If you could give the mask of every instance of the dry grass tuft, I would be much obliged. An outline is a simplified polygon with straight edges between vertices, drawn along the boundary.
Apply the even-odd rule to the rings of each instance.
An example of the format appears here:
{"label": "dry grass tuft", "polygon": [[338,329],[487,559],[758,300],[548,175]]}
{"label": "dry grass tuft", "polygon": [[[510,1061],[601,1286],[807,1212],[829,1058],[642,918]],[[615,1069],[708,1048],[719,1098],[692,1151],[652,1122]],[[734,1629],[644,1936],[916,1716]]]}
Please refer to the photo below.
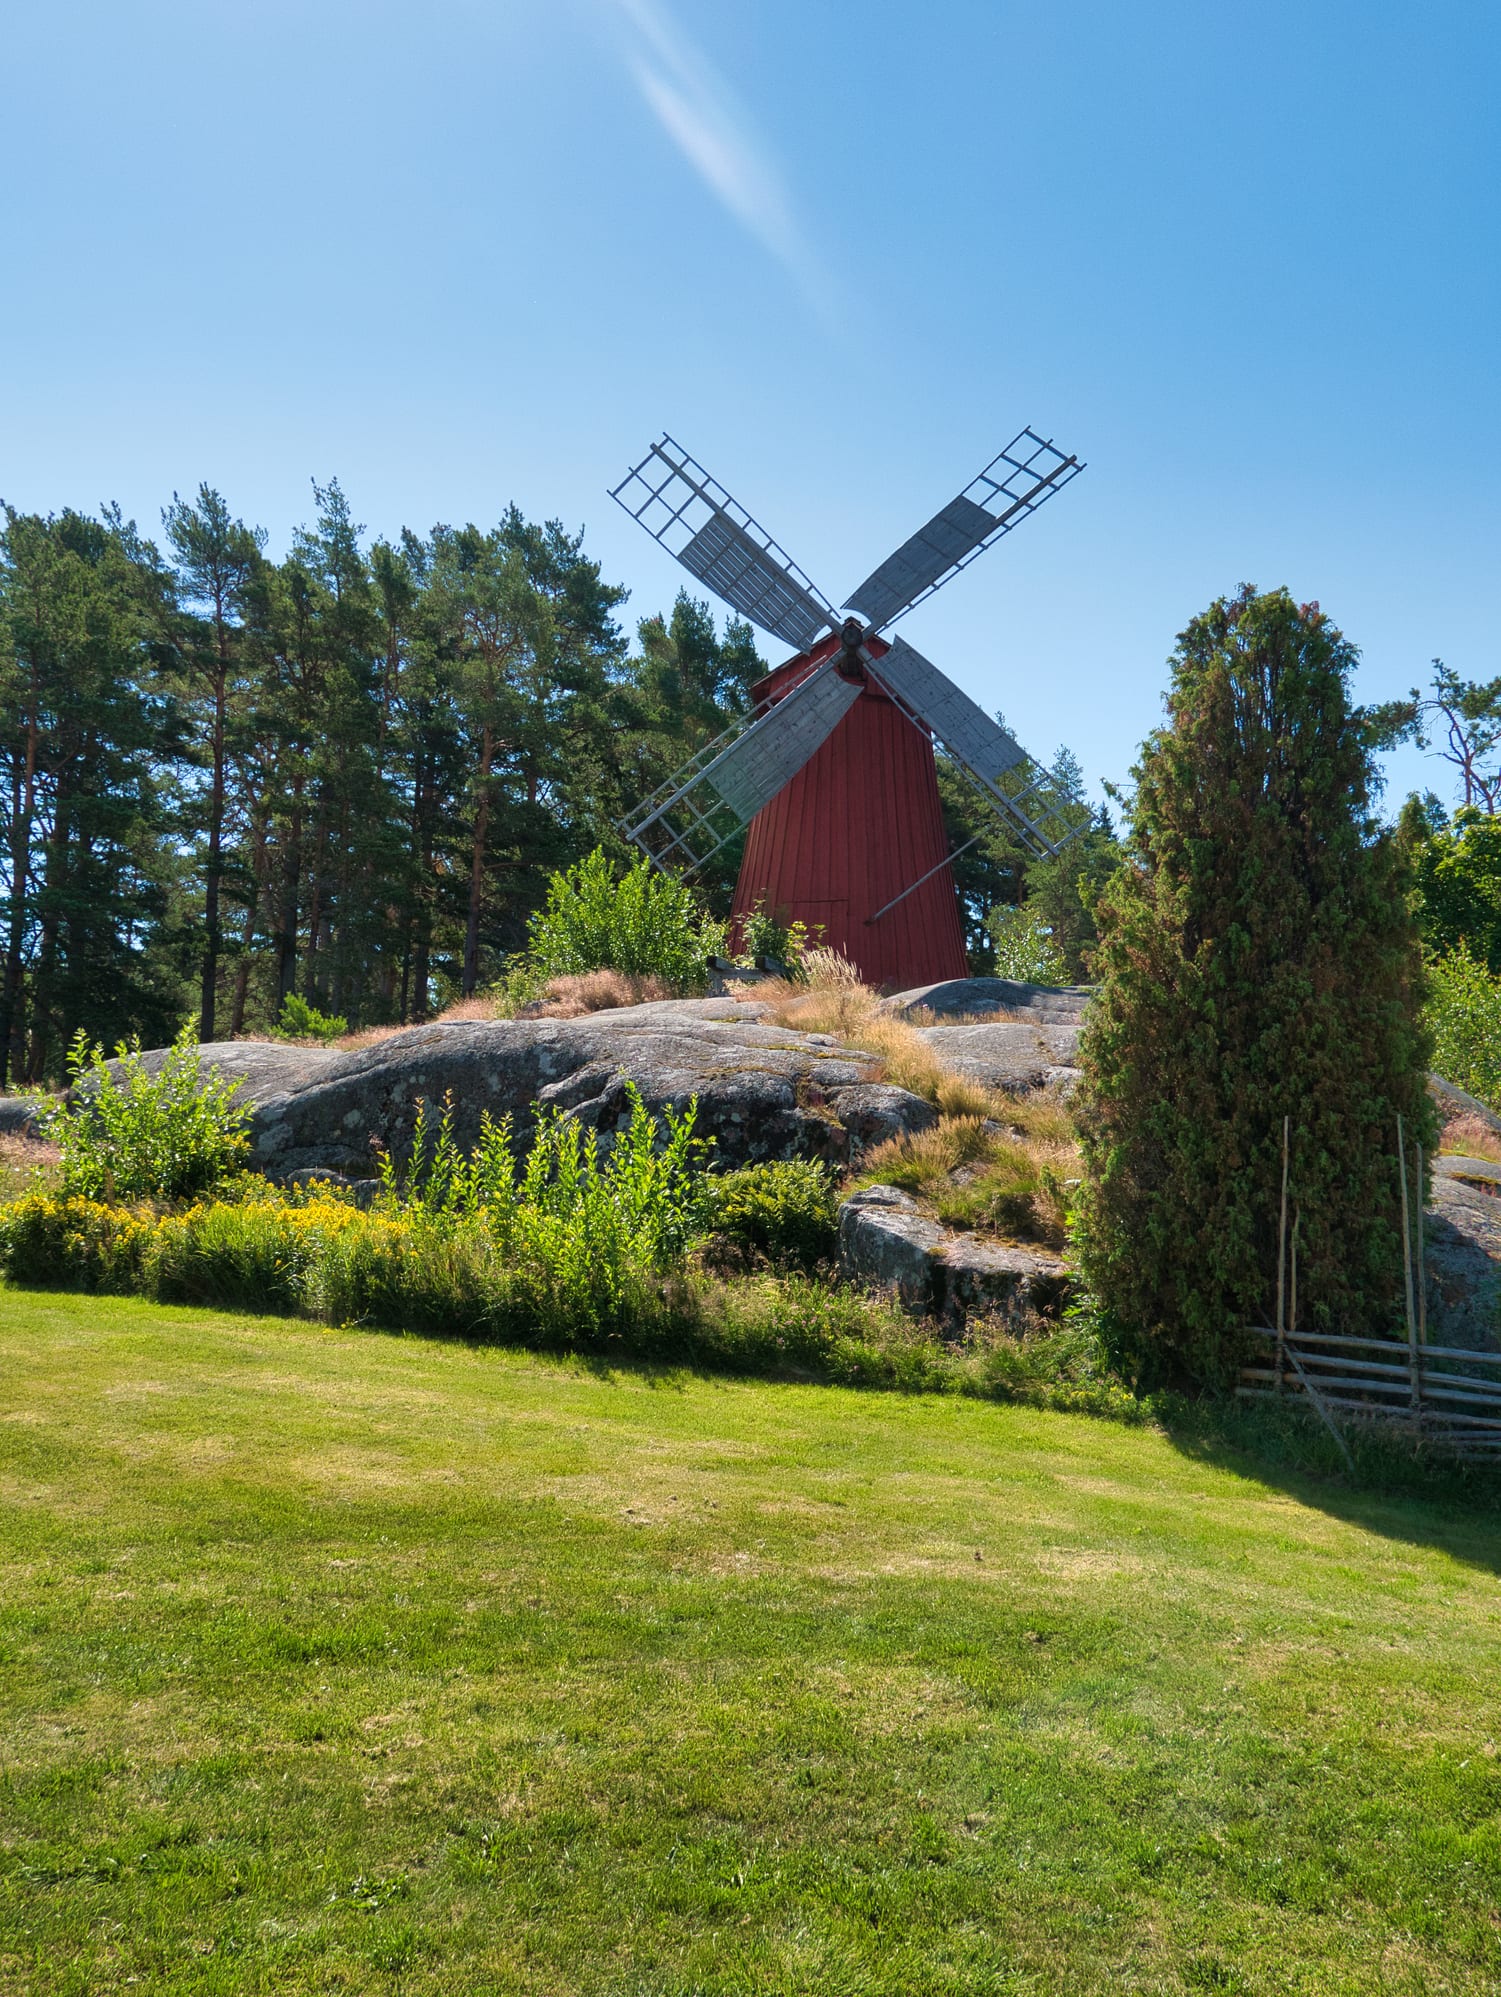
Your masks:
{"label": "dry grass tuft", "polygon": [[861,982],[854,967],[832,950],[816,950],[805,957],[806,983],[758,986],[756,995],[770,1003],[776,1023],[797,1031],[827,1033],[876,1057],[885,1080],[935,1104],[945,1116],[985,1116],[992,1107],[989,1092],[951,1071],[909,1023],[881,1010],[881,995]]}
{"label": "dry grass tuft", "polygon": [[39,1173],[45,1185],[54,1182],[62,1154],[55,1145],[9,1133],[0,1133],[0,1200],[16,1199],[35,1188]]}
{"label": "dry grass tuft", "polygon": [[875,1056],[884,1079],[937,1105],[941,1120],[932,1130],[892,1140],[872,1151],[862,1163],[862,1180],[900,1185],[927,1201],[945,1224],[987,1230],[1013,1238],[1062,1246],[1066,1238],[1068,1186],[1078,1173],[1078,1148],[1068,1105],[1054,1093],[1041,1091],[1018,1096],[993,1092],[952,1071],[912,1024],[882,1009],[880,995],[862,983],[844,959],[823,951],[809,953],[807,984],[758,988],[779,1024],[799,1031],[828,1033]]}
{"label": "dry grass tuft", "polygon": [[1444,1125],[1439,1145],[1440,1153],[1473,1157],[1501,1164],[1501,1136],[1479,1117],[1468,1112],[1450,1117]]}
{"label": "dry grass tuft", "polygon": [[456,1023],[470,1021],[488,1021],[497,1018],[496,1001],[492,996],[476,996],[457,1001],[437,1016],[437,1023]]}
{"label": "dry grass tuft", "polygon": [[[1057,1127],[1050,1112],[1035,1115],[1033,1131],[992,1117],[947,1117],[931,1130],[890,1140],[870,1152],[862,1164],[862,1182],[894,1184],[926,1201],[945,1225],[993,1232],[1006,1237],[1062,1247],[1066,1239],[1068,1182],[1077,1174],[1078,1157],[1071,1130]],[[1028,1106],[1006,1103],[1006,1111]]]}
{"label": "dry grass tuft", "polygon": [[868,1152],[862,1162],[862,1180],[897,1185],[914,1192],[924,1192],[966,1166],[991,1159],[996,1138],[992,1119],[971,1116],[944,1119],[932,1129],[891,1139]]}
{"label": "dry grass tuft", "polygon": [[377,1045],[410,1028],[400,1025],[368,1026],[354,1030],[331,1043],[335,1050],[341,1052],[351,1052]]}
{"label": "dry grass tuft", "polygon": [[522,1008],[522,1017],[576,1018],[592,1013],[672,998],[676,994],[661,978],[634,976],[611,970],[597,970],[589,973],[560,976],[551,980],[540,999]]}

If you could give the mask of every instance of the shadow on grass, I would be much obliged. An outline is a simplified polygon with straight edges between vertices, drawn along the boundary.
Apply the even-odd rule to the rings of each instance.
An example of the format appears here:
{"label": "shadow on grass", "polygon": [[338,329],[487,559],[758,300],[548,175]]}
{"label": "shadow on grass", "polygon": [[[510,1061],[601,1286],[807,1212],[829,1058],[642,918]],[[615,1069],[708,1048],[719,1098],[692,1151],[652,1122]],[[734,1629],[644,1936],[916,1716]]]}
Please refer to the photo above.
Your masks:
{"label": "shadow on grass", "polygon": [[1295,1405],[1247,1407],[1239,1402],[1162,1397],[1153,1405],[1157,1420],[1168,1441],[1190,1461],[1285,1492],[1302,1504],[1379,1535],[1442,1550],[1472,1566],[1501,1574],[1501,1467],[1465,1460],[1432,1444],[1418,1444],[1375,1422],[1348,1423],[1343,1431],[1355,1465],[1352,1476],[1330,1435],[1311,1413]]}
{"label": "shadow on grass", "polygon": [[[1086,1331],[1062,1329],[977,1356],[917,1335],[895,1348],[846,1336],[824,1344],[781,1341],[788,1320],[716,1327],[711,1311],[657,1327],[654,1334],[570,1341],[498,1335],[459,1327],[363,1322],[334,1327],[370,1337],[532,1356],[576,1370],[601,1383],[626,1378],[665,1392],[712,1380],[855,1389],[903,1396],[930,1395],[1157,1429],[1185,1459],[1286,1493],[1302,1504],[1382,1536],[1442,1550],[1472,1566],[1501,1574],[1501,1467],[1470,1463],[1365,1422],[1346,1431],[1355,1466],[1352,1476],[1327,1431],[1303,1408],[1161,1394],[1139,1402],[1101,1368],[1097,1346]],[[133,1299],[147,1308],[186,1313],[212,1311],[253,1321],[268,1318],[312,1325],[328,1320],[256,1305],[245,1298]],[[8,1284],[6,1289],[39,1296],[86,1295],[66,1286]],[[794,1309],[817,1289],[798,1285],[783,1296]]]}

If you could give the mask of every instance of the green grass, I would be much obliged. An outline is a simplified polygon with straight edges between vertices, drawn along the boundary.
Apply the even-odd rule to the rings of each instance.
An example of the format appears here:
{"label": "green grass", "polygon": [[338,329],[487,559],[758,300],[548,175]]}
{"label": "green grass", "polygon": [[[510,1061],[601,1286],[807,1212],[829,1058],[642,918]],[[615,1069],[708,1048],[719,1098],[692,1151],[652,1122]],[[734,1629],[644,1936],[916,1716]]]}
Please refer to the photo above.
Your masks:
{"label": "green grass", "polygon": [[1258,1480],[1245,1459],[1179,1448],[1158,1431],[966,1400],[592,1370],[524,1355],[121,1301],[1,1292],[0,1990],[22,1992],[689,1992],[1494,1991],[1501,1986],[1501,1523],[1315,1482]]}

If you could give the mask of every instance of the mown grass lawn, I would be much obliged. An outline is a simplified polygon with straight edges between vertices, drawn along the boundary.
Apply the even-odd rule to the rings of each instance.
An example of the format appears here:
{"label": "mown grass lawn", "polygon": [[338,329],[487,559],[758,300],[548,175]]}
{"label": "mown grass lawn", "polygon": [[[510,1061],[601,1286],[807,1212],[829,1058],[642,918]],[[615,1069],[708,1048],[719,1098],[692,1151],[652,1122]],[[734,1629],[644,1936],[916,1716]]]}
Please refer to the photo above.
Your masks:
{"label": "mown grass lawn", "polygon": [[0,1989],[15,1991],[513,1992],[1493,1991],[1501,1987],[1501,1525],[1326,1485],[1274,1487],[1246,1465],[1197,1460],[1157,1432],[962,1401],[597,1371],[510,1354],[179,1309],[0,1292],[3,1769],[0,1773]]}

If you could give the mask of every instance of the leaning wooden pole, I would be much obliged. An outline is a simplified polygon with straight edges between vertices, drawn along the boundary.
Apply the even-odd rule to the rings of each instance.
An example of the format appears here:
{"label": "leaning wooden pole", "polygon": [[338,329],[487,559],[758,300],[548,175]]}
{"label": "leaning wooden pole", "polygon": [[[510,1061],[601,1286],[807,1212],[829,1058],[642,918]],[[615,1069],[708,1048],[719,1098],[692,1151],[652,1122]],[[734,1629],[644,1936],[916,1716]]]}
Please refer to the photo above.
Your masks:
{"label": "leaning wooden pole", "polygon": [[1276,1327],[1278,1340],[1277,1361],[1278,1387],[1281,1391],[1285,1363],[1286,1340],[1285,1295],[1287,1216],[1287,1206],[1290,1136],[1290,1116],[1285,1115],[1283,1129],[1281,1187],[1280,1197],[1276,1302]]}
{"label": "leaning wooden pole", "polygon": [[1416,1191],[1417,1219],[1416,1233],[1418,1342],[1420,1350],[1426,1345],[1426,1283],[1425,1260],[1424,1154],[1420,1144],[1416,1147],[1417,1169],[1417,1187]]}
{"label": "leaning wooden pole", "polygon": [[1402,1116],[1397,1116],[1398,1157],[1401,1198],[1405,1308],[1409,1353],[1411,1404],[1415,1417],[1420,1415],[1417,1331],[1414,1298],[1411,1233],[1405,1141]]}

